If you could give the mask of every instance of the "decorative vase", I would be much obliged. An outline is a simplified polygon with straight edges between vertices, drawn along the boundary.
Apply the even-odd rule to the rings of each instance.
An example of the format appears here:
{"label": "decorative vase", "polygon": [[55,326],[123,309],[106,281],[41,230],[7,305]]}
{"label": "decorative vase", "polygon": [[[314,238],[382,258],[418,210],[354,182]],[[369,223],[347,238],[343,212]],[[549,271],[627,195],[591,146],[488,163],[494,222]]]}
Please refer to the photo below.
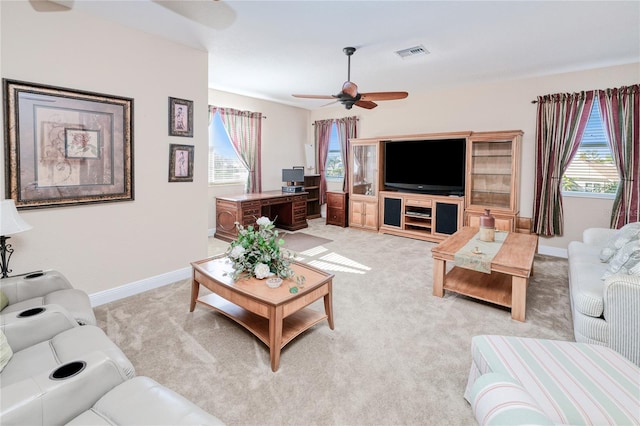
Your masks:
{"label": "decorative vase", "polygon": [[491,242],[495,241],[495,218],[490,213],[490,209],[485,209],[484,214],[480,218],[480,223],[479,240],[487,242]]}

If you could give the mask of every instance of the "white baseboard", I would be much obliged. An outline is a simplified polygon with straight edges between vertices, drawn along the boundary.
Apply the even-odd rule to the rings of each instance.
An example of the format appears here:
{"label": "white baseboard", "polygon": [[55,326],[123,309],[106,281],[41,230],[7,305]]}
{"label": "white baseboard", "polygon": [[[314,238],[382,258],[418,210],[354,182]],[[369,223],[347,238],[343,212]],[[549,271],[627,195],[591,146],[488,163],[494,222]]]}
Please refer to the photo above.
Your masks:
{"label": "white baseboard", "polygon": [[190,278],[192,273],[192,267],[187,267],[178,270],[145,279],[89,295],[92,307],[98,306],[127,297],[179,281]]}
{"label": "white baseboard", "polygon": [[538,253],[540,254],[553,256],[557,257],[568,258],[567,249],[564,249],[555,247],[540,245],[538,248]]}

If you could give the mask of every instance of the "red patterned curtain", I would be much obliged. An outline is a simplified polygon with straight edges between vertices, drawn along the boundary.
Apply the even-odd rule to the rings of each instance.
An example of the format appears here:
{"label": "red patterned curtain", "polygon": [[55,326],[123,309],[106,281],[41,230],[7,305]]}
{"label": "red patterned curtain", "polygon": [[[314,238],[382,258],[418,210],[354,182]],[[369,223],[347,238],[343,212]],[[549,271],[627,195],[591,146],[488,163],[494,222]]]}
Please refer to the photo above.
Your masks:
{"label": "red patterned curtain", "polygon": [[536,135],[536,171],[533,228],[535,233],[546,236],[563,235],[563,214],[561,190],[562,177],[571,160],[577,151],[589,116],[594,98],[594,91],[584,92],[547,95],[538,97]]}
{"label": "red patterned curtain", "polygon": [[640,163],[640,104],[639,85],[597,91],[598,99],[606,131],[620,178],[620,182],[613,207],[611,221],[611,228],[617,229],[629,223],[638,221],[640,208],[639,202],[640,194],[640,181],[639,177]]}
{"label": "red patterned curtain", "polygon": [[350,172],[349,165],[350,140],[357,137],[357,125],[358,119],[354,116],[352,117],[347,117],[335,120],[337,127],[338,136],[340,141],[343,158],[344,172],[343,191],[348,193]]}
{"label": "red patterned curtain", "polygon": [[241,161],[249,172],[245,187],[245,191],[249,193],[257,193],[261,192],[261,135],[262,113],[246,111],[242,111],[231,108],[226,108],[211,106],[209,109],[211,117],[217,110],[228,133],[233,146]]}
{"label": "red patterned curtain", "polygon": [[314,129],[316,145],[318,148],[318,163],[320,178],[320,192],[319,196],[321,205],[326,203],[326,191],[327,187],[325,170],[329,147],[330,137],[332,125],[334,120],[329,119],[327,120],[319,120],[314,123],[315,131]]}

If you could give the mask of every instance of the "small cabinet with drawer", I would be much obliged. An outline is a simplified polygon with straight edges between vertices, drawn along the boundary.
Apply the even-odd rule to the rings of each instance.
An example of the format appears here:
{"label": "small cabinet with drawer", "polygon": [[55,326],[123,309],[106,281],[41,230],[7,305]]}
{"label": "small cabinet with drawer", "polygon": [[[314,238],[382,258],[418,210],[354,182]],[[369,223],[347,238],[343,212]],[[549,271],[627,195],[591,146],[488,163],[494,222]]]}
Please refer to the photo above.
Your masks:
{"label": "small cabinet with drawer", "polygon": [[327,192],[326,221],[326,225],[335,225],[343,227],[347,227],[348,223],[348,194],[345,192]]}

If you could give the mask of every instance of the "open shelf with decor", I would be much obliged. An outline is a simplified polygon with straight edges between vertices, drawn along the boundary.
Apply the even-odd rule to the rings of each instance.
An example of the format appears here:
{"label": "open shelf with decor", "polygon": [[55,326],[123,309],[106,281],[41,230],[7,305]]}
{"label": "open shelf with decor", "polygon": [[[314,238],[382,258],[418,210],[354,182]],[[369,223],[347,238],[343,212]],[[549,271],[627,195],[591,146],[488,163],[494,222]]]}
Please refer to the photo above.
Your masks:
{"label": "open shelf with decor", "polygon": [[479,226],[479,219],[486,209],[490,209],[491,213],[496,218],[496,229],[508,231],[516,231],[519,211],[519,180],[522,131],[500,131],[498,132],[475,132],[467,139],[467,173],[465,194],[466,198],[465,224],[469,226]]}

